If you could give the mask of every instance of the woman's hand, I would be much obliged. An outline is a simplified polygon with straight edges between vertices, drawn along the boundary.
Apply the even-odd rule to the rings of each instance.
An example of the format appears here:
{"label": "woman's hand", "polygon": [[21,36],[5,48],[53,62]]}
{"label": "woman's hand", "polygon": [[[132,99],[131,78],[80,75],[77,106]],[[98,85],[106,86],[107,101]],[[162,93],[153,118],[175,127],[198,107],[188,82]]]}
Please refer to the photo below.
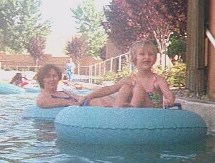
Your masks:
{"label": "woman's hand", "polygon": [[86,101],[88,104],[90,100],[86,97],[88,96],[81,96],[78,98],[78,102],[80,106],[85,105],[86,105]]}

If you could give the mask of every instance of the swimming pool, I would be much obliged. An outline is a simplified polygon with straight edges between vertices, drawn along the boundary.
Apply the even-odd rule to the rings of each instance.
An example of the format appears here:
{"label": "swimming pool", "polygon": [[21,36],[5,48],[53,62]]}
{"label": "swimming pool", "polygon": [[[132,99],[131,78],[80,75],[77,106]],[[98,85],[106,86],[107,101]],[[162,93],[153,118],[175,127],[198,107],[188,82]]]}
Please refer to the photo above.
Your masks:
{"label": "swimming pool", "polygon": [[196,142],[188,144],[157,145],[127,146],[112,146],[90,145],[73,145],[58,139],[55,130],[53,122],[30,119],[23,119],[21,113],[26,107],[31,105],[35,105],[35,99],[38,94],[28,94],[8,95],[0,95],[0,163],[78,163],[183,163],[212,163],[215,159],[215,138],[212,136],[207,136],[206,140],[200,142]]}

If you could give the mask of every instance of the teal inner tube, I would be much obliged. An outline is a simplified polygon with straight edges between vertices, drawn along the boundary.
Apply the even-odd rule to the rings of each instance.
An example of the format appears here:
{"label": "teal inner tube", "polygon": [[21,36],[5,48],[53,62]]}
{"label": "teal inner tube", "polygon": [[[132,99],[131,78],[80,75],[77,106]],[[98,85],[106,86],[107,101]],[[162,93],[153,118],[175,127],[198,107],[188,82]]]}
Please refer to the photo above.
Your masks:
{"label": "teal inner tube", "polygon": [[150,143],[154,144],[161,143],[186,142],[200,140],[205,138],[207,132],[207,128],[205,123],[203,119],[197,114],[186,110],[176,109],[165,109],[161,108],[157,109],[153,108],[123,108],[101,107],[87,106],[77,107],[73,107],[71,106],[61,110],[57,115],[54,122],[57,134],[59,138],[65,140],[69,141],[73,143],[84,144],[143,144]]}
{"label": "teal inner tube", "polygon": [[27,119],[32,118],[36,119],[47,120],[54,121],[54,120],[59,112],[63,109],[67,107],[63,107],[47,108],[42,108],[35,106],[28,106],[27,108],[23,110],[22,115],[22,117]]}
{"label": "teal inner tube", "polygon": [[16,94],[25,93],[25,89],[12,84],[4,83],[0,83],[0,94]]}

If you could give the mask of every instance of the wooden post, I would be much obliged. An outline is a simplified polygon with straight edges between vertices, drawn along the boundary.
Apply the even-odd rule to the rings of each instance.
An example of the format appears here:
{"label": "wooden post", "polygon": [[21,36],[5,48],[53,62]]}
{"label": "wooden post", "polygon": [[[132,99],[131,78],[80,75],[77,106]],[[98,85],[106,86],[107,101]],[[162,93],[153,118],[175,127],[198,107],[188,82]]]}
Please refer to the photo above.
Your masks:
{"label": "wooden post", "polygon": [[113,58],[111,58],[110,63],[110,72],[114,71],[113,70]]}
{"label": "wooden post", "polygon": [[198,94],[204,94],[206,90],[205,89],[205,74],[204,69],[205,71],[204,56],[204,0],[191,0],[189,1],[188,2],[188,14],[187,33],[188,37],[187,38],[187,56],[186,60],[187,72],[187,82],[186,84],[188,89]]}
{"label": "wooden post", "polygon": [[98,69],[99,73],[98,71],[98,76],[101,76],[101,61],[99,64],[99,71]]}
{"label": "wooden post", "polygon": [[122,67],[122,55],[119,56],[118,71],[121,71]]}
{"label": "wooden post", "polygon": [[[209,52],[208,59],[208,91],[209,97],[215,99],[215,68],[215,48],[209,40],[208,54]],[[209,11],[209,15],[208,19],[209,23],[209,29],[211,33],[211,36],[212,34],[214,38],[215,36],[215,16],[214,18],[215,10],[215,1],[213,0],[209,0],[208,11]]]}
{"label": "wooden post", "polygon": [[106,62],[104,62],[104,67],[103,68],[104,70],[103,75],[107,74],[106,73]]}
{"label": "wooden post", "polygon": [[92,66],[90,66],[89,69],[89,83],[92,83]]}

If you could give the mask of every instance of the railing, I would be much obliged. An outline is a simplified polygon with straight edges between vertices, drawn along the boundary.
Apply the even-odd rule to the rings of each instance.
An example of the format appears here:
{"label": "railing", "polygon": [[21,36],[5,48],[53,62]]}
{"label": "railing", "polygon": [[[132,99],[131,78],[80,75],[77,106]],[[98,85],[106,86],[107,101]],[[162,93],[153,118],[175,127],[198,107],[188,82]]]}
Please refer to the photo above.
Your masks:
{"label": "railing", "polygon": [[215,47],[215,39],[210,31],[207,29],[206,32],[206,34],[208,38],[214,47]]}
{"label": "railing", "polygon": [[0,69],[5,70],[9,70],[24,71],[35,71],[36,67],[37,66],[28,66],[30,65],[24,66],[19,66],[15,65],[17,66],[11,65],[2,65],[0,62]]}
{"label": "railing", "polygon": [[[86,66],[81,66],[80,69],[82,69],[82,71],[80,70],[77,71],[82,72],[83,72],[83,68],[85,73],[84,76],[86,73],[89,77],[89,81],[90,83],[94,82],[91,80],[95,80],[99,78],[100,76],[105,75],[109,72],[117,71],[121,71],[122,69],[123,63],[124,65],[126,61],[127,63],[129,59],[129,53],[125,53],[118,56],[113,57],[101,62],[93,64],[94,65]],[[131,67],[130,65],[130,69],[131,71]],[[81,74],[83,73],[79,73]]]}
{"label": "railing", "polygon": [[[100,76],[105,75],[109,72],[117,71],[121,71],[123,66],[123,64],[128,63],[129,58],[129,54],[127,53],[125,53],[118,56],[113,57],[101,62],[99,62],[89,66],[82,66],[78,67],[77,75],[76,73],[74,76],[76,81],[77,80],[88,81],[89,83],[96,82],[96,81]],[[26,71],[34,71],[35,73],[36,68],[36,66],[23,66],[5,65],[1,65],[0,63],[0,68],[3,70],[7,70]],[[64,72],[65,67],[59,66]],[[37,68],[39,68],[42,66],[38,66]],[[131,71],[131,67],[130,65],[130,69]]]}

